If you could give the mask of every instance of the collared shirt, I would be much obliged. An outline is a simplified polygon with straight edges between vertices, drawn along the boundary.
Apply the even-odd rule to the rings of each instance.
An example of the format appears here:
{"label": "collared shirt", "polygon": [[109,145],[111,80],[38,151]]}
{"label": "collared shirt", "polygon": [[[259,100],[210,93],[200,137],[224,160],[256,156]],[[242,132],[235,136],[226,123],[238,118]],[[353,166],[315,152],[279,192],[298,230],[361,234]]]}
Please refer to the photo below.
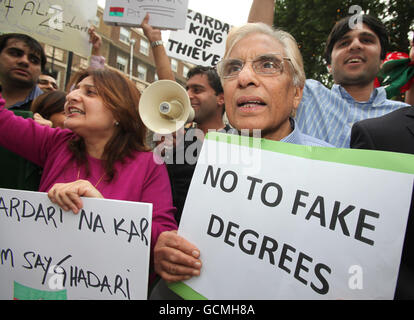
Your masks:
{"label": "collared shirt", "polygon": [[[36,85],[26,98],[22,101],[16,103],[8,108],[10,110],[30,110],[31,105],[33,100],[43,93],[43,91]],[[2,91],[0,86],[0,92]]]}
{"label": "collared shirt", "polygon": [[298,127],[296,122],[294,119],[290,118],[290,120],[291,126],[293,130],[289,135],[279,141],[283,142],[301,145],[313,146],[332,147],[334,146],[324,141],[319,139],[302,133]]}
{"label": "collared shirt", "polygon": [[386,97],[386,92],[384,87],[375,88],[369,100],[365,102],[358,102],[341,86],[336,84],[330,89],[326,88],[322,83],[314,80],[306,80],[302,101],[299,106],[296,118],[297,124],[301,131],[304,133],[328,142],[337,147],[345,148],[349,148],[351,129],[354,123],[364,119],[378,117],[400,108],[408,106],[407,104],[397,101],[389,100]]}

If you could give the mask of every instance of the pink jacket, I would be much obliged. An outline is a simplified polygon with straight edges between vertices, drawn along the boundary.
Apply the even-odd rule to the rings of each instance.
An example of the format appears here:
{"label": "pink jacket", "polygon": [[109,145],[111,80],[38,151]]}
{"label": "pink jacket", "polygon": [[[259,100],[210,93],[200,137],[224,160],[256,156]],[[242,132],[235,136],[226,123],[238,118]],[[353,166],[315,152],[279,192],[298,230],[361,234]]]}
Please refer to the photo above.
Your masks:
{"label": "pink jacket", "polygon": [[105,179],[99,179],[103,176],[104,170],[100,160],[90,157],[88,159],[91,175],[86,177],[85,168],[77,165],[68,148],[68,141],[76,136],[73,132],[67,129],[53,128],[46,126],[41,126],[31,119],[24,119],[15,115],[10,111],[4,108],[5,102],[0,93],[0,145],[44,168],[40,184],[39,191],[46,192],[56,183],[65,183],[77,180],[78,174],[81,179],[89,180],[101,193],[106,199],[111,199],[152,203],[153,207],[151,243],[151,253],[160,233],[164,231],[178,229],[174,218],[175,208],[172,204],[171,188],[167,171],[164,164],[160,165],[155,163],[152,152],[134,152],[131,158],[124,159],[124,163],[119,162],[115,163],[116,176],[109,184]]}

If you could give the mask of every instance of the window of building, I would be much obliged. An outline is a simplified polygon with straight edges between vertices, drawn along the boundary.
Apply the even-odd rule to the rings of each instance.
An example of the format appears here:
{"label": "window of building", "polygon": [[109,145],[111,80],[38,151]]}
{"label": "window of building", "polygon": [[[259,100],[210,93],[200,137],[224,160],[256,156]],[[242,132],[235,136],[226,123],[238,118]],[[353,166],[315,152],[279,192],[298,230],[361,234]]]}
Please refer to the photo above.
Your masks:
{"label": "window of building", "polygon": [[63,50],[46,44],[44,48],[45,52],[48,57],[54,57],[54,59],[59,61],[63,61],[63,57],[64,53]]}
{"label": "window of building", "polygon": [[171,58],[171,67],[174,72],[177,72],[178,68],[178,61],[175,59]]}
{"label": "window of building", "polygon": [[129,44],[129,40],[131,36],[131,32],[130,30],[123,27],[120,27],[120,35],[119,40],[127,44]]}
{"label": "window of building", "polygon": [[186,77],[187,77],[187,75],[190,69],[188,66],[184,65],[183,66],[183,76]]}
{"label": "window of building", "polygon": [[140,40],[140,52],[145,55],[148,56],[149,54],[149,42],[146,40],[142,38]]}
{"label": "window of building", "polygon": [[126,72],[128,61],[128,59],[124,57],[120,56],[117,56],[116,64],[116,68],[119,70],[123,72]]}
{"label": "window of building", "polygon": [[146,81],[147,75],[147,67],[144,65],[138,65],[138,69],[137,67],[138,73],[138,78],[143,81]]}

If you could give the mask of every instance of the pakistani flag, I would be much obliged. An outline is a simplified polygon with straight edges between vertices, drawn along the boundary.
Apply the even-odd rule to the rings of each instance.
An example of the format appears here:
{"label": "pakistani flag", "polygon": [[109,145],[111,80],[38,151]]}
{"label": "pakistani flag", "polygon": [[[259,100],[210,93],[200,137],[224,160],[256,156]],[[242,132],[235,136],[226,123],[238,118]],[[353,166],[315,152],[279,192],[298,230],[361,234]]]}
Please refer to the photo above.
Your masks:
{"label": "pakistani flag", "polygon": [[123,17],[124,13],[124,8],[120,7],[110,7],[109,12],[109,16]]}

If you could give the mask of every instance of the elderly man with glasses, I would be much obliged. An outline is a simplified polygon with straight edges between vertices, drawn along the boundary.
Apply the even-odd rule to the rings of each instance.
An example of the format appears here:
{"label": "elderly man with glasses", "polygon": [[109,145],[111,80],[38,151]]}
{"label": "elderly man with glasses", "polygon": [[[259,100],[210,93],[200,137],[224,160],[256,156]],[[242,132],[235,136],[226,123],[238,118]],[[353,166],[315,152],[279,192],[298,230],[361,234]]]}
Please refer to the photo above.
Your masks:
{"label": "elderly man with glasses", "polygon": [[[302,145],[332,147],[328,143],[300,132],[295,123],[293,116],[301,100],[305,79],[302,58],[296,42],[292,36],[284,31],[276,30],[262,23],[253,23],[234,29],[228,35],[224,59],[218,64],[217,68],[223,87],[226,112],[231,125],[238,130],[248,130],[252,136],[254,130],[261,130],[262,138]],[[201,271],[200,251],[185,239],[179,236],[174,231],[161,233],[154,251],[155,270],[163,279],[169,282],[181,281],[199,275]]]}

